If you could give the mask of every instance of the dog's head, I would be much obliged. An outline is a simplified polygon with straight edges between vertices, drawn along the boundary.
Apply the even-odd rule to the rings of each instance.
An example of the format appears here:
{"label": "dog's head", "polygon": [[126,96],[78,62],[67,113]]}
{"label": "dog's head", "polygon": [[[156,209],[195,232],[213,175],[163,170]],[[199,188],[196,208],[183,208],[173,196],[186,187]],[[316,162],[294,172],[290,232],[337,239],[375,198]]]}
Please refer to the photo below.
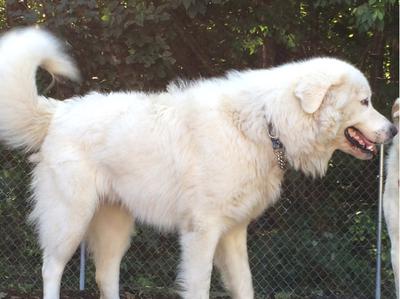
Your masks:
{"label": "dog's head", "polygon": [[321,129],[319,134],[328,147],[334,150],[338,149],[350,154],[359,159],[370,159],[377,153],[376,144],[385,143],[391,140],[397,133],[397,128],[388,120],[373,108],[371,101],[371,91],[367,80],[361,72],[350,64],[335,59],[321,58],[312,61],[309,75],[300,80],[294,90],[295,95],[303,111],[314,119]]}

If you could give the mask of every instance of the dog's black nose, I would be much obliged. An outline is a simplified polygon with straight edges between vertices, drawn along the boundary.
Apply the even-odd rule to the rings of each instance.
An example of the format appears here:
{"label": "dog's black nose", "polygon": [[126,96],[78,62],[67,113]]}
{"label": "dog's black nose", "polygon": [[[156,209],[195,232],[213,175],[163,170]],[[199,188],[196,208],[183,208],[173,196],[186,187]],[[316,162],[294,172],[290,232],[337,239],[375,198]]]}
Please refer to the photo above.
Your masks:
{"label": "dog's black nose", "polygon": [[395,127],[397,126],[391,125],[390,129],[390,133],[392,138],[397,135],[398,131],[399,130]]}

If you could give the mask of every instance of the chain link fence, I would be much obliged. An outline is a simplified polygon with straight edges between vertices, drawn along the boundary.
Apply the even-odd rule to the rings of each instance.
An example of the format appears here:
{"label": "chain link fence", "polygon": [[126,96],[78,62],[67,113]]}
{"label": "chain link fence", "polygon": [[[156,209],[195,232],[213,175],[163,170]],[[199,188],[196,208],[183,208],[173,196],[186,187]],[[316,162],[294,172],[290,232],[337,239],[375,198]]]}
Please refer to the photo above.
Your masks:
{"label": "chain link fence", "polygon": [[[356,299],[373,298],[375,293],[376,257],[376,239],[379,169],[379,158],[369,161],[361,161],[337,152],[330,163],[327,176],[322,179],[310,179],[295,171],[287,171],[280,201],[260,218],[249,226],[249,255],[257,298],[305,298]],[[29,184],[30,166],[22,155],[2,149],[0,155],[0,294],[15,290],[29,294],[41,291],[41,257],[33,228],[27,224],[26,218],[29,211]],[[174,283],[179,255],[179,246],[175,235],[160,234],[147,227],[139,226],[131,246],[123,260],[121,267],[121,289],[134,294],[149,294],[154,298],[173,298]],[[393,277],[390,265],[389,242],[385,229],[382,235],[382,298],[395,298]],[[79,290],[79,251],[66,267],[62,282],[62,290]],[[226,295],[217,274],[213,276],[211,296],[220,298]],[[89,260],[86,271],[86,289],[95,290],[94,267]]]}

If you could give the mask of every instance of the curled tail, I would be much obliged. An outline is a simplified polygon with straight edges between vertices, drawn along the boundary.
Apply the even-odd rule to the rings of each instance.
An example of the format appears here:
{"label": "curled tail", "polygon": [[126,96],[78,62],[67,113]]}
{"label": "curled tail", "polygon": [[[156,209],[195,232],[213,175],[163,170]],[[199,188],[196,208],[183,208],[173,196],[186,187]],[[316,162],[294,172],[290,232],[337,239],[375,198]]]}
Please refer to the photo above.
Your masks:
{"label": "curled tail", "polygon": [[27,151],[33,151],[39,149],[45,137],[53,115],[58,102],[38,95],[36,84],[36,70],[40,66],[54,75],[61,75],[74,80],[79,79],[79,73],[72,60],[65,54],[59,41],[49,33],[43,30],[34,28],[27,28],[9,31],[0,38],[0,140],[15,148],[21,148]]}

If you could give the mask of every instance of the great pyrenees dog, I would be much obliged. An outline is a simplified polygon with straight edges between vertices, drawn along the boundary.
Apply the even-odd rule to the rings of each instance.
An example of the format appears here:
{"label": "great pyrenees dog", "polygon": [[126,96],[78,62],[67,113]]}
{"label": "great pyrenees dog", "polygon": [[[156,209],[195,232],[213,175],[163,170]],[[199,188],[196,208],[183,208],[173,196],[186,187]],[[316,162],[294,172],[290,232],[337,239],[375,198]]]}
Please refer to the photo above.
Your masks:
{"label": "great pyrenees dog", "polygon": [[181,260],[178,277],[181,297],[188,299],[208,299],[213,262],[220,271],[226,287],[234,299],[250,299],[254,297],[246,243],[246,229],[250,221],[258,217],[279,198],[285,163],[307,175],[323,176],[334,150],[341,150],[360,159],[371,159],[376,153],[376,144],[388,141],[397,133],[396,127],[372,107],[370,87],[365,77],[353,66],[337,59],[317,58],[266,69],[231,72],[224,77],[171,84],[166,91],[158,93],[124,92],[106,94],[94,93],[61,101],[38,95],[35,80],[36,69],[40,66],[53,74],[78,79],[78,71],[71,60],[62,50],[61,44],[50,34],[39,29],[29,28],[6,33],[0,43],[0,139],[10,146],[30,152],[35,165],[32,184],[34,208],[30,217],[36,224],[43,253],[43,290],[45,299],[59,298],[60,282],[64,267],[82,240],[87,239],[94,257],[97,281],[102,299],[119,299],[119,265],[129,243],[134,221],[151,225],[159,229],[178,232],[180,236]]}
{"label": "great pyrenees dog", "polygon": [[[399,189],[400,185],[399,174],[399,139],[398,135],[393,139],[393,143],[390,149],[386,161],[386,168],[387,174],[384,193],[383,202],[384,213],[388,231],[391,242],[391,261],[395,279],[396,293],[397,298],[399,298],[399,289],[400,281],[399,283],[400,251],[399,245],[400,233],[400,221],[399,212],[400,206]],[[395,124],[399,127],[399,111],[400,99],[398,98],[393,105],[392,110],[392,117]]]}

